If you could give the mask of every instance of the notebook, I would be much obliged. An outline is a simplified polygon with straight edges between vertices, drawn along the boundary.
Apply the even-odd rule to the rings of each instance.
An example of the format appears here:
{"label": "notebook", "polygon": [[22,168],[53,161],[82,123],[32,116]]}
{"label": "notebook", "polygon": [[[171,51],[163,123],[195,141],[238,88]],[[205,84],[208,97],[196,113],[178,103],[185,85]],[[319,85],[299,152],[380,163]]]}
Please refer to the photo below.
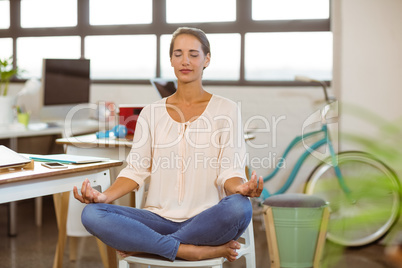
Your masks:
{"label": "notebook", "polygon": [[14,151],[6,147],[7,146],[0,145],[0,169],[3,168],[15,167],[19,166],[24,165],[31,162],[30,158],[25,157]]}
{"label": "notebook", "polygon": [[51,162],[58,162],[66,164],[79,164],[92,163],[105,161],[109,161],[111,159],[107,158],[88,156],[82,156],[66,154],[53,154],[51,155],[40,155],[30,156],[30,159],[32,159],[36,161]]}

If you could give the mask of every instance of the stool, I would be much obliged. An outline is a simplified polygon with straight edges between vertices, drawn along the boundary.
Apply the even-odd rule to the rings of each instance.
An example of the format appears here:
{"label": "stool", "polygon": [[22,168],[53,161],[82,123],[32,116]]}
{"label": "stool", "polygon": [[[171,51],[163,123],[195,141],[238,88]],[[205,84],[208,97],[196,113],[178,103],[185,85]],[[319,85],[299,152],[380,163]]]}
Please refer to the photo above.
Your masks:
{"label": "stool", "polygon": [[319,268],[324,247],[329,217],[329,210],[326,202],[318,197],[302,194],[281,194],[269,197],[264,202],[264,216],[271,268],[278,268],[282,267],[291,268],[305,268],[310,267]]}

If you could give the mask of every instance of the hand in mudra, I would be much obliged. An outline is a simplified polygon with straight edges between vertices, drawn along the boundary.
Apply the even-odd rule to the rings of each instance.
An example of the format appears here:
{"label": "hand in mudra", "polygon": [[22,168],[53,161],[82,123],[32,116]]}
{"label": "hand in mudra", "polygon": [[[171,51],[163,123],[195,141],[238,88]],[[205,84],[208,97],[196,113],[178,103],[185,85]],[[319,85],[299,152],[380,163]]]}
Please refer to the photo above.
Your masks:
{"label": "hand in mudra", "polygon": [[89,180],[85,179],[82,185],[81,190],[81,195],[78,194],[78,190],[76,186],[74,186],[73,190],[74,196],[76,199],[82,203],[87,203],[85,204],[94,203],[102,203],[106,202],[106,195],[92,188]]}
{"label": "hand in mudra", "polygon": [[238,186],[236,190],[236,193],[242,194],[242,195],[250,197],[258,197],[261,195],[263,188],[263,180],[262,176],[261,176],[257,178],[257,175],[255,171],[253,171],[250,180],[245,183]]}

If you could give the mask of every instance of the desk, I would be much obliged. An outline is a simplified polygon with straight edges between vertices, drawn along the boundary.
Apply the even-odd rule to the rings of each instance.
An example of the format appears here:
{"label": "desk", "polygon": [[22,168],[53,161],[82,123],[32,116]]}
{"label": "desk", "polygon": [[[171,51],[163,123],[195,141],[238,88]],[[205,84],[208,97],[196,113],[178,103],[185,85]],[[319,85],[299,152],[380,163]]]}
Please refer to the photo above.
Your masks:
{"label": "desk", "polygon": [[[79,165],[69,165],[68,169],[49,169],[42,166],[39,162],[34,162],[34,170],[26,170],[4,171],[0,172],[0,203],[4,203],[36,197],[62,193],[59,200],[55,204],[59,234],[53,267],[62,267],[63,256],[66,237],[66,223],[68,207],[69,193],[74,186],[80,186],[85,178],[88,178],[93,185],[97,185],[110,181],[110,174],[109,169],[122,165],[122,161],[111,161]],[[111,268],[116,266],[115,258],[109,258],[109,267]],[[108,250],[108,254],[113,254],[113,250]]]}
{"label": "desk", "polygon": [[[88,156],[105,157],[112,159],[115,159],[123,161],[123,165],[111,169],[111,178],[115,179],[121,170],[127,165],[126,158],[131,149],[132,144],[131,140],[122,139],[108,138],[97,139],[95,134],[89,134],[91,135],[86,135],[57,139],[56,142],[58,144],[65,145],[65,151],[67,154]],[[124,197],[119,200],[117,200],[116,204],[122,204],[122,202],[126,205],[134,205],[134,197],[132,193],[130,196],[131,201],[124,201]]]}
{"label": "desk", "polygon": [[[13,125],[5,127],[0,127],[0,139],[10,139],[10,148],[18,153],[18,137],[31,137],[42,136],[59,135],[63,137],[66,137],[70,135],[78,135],[86,133],[90,133],[99,130],[99,122],[95,120],[87,120],[75,120],[71,121],[68,128],[65,125],[63,121],[57,122],[57,124],[48,125],[44,122],[29,124],[27,129],[21,126],[23,125]],[[9,228],[9,235],[16,235],[17,233],[16,223],[17,207],[15,202],[10,203]],[[42,205],[41,198],[36,198],[36,223],[39,227],[41,224],[41,209]]]}

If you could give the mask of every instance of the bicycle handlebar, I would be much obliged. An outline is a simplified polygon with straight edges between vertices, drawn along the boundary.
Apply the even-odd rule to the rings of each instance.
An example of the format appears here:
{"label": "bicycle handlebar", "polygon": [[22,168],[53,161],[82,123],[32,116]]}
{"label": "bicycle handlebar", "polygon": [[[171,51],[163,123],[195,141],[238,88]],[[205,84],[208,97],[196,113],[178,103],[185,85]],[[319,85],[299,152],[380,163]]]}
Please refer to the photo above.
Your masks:
{"label": "bicycle handlebar", "polygon": [[295,79],[296,81],[311,82],[319,83],[322,86],[324,94],[325,100],[327,103],[331,103],[332,102],[329,97],[328,94],[327,90],[327,86],[325,82],[318,80],[313,79],[305,76],[295,76]]}

